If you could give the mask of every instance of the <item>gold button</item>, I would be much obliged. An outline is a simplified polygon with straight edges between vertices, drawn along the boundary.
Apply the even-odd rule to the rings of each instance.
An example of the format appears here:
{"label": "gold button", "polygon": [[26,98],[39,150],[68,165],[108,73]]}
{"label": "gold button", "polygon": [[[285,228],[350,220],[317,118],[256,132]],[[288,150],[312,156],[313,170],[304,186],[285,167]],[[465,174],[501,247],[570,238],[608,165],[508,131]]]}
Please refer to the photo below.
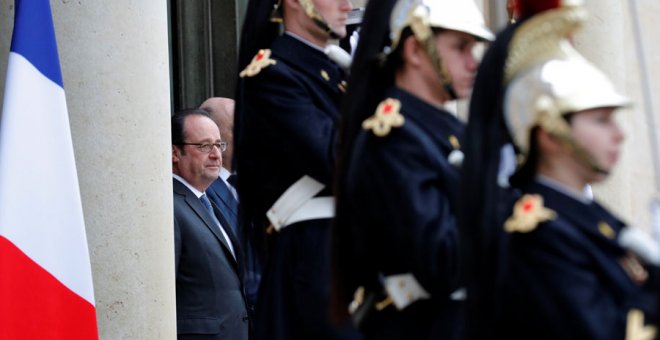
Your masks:
{"label": "gold button", "polygon": [[456,149],[460,149],[460,144],[458,138],[454,135],[450,135],[449,137],[449,141],[453,148]]}
{"label": "gold button", "polygon": [[331,80],[330,79],[330,77],[327,71],[323,70],[321,70],[320,73],[321,77],[327,81]]}
{"label": "gold button", "polygon": [[601,234],[610,239],[614,239],[616,235],[615,231],[612,228],[608,223],[601,221],[598,225],[598,230],[599,230]]}

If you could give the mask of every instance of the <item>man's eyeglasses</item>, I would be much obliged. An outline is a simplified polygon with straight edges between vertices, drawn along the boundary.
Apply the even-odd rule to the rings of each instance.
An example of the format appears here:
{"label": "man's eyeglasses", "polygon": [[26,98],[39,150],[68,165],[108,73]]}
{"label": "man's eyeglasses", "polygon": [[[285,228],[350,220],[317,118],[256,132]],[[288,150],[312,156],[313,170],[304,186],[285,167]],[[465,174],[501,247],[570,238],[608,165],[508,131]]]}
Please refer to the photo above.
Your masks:
{"label": "man's eyeglasses", "polygon": [[222,141],[224,142],[214,143],[181,143],[178,145],[189,145],[196,146],[200,151],[205,153],[209,153],[212,151],[213,147],[215,147],[222,152],[226,151],[227,146],[227,142]]}

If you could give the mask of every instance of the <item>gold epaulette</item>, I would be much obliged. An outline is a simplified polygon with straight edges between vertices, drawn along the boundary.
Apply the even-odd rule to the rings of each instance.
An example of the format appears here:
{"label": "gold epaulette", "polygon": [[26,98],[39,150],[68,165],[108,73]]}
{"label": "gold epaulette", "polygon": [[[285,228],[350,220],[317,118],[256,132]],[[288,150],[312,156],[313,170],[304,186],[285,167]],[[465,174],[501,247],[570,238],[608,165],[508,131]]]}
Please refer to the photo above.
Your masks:
{"label": "gold epaulette", "polygon": [[543,202],[543,197],[537,194],[526,194],[514,204],[513,215],[506,220],[504,227],[505,231],[511,233],[517,232],[522,233],[533,232],[540,223],[557,218],[556,217],[556,213],[552,210],[544,207]]}
{"label": "gold epaulette", "polygon": [[399,100],[391,98],[387,98],[379,104],[374,115],[366,119],[362,124],[362,128],[366,130],[372,130],[376,136],[383,137],[388,135],[393,127],[401,127],[405,122],[405,118],[400,114],[401,103]]}
{"label": "gold epaulette", "polygon": [[246,77],[251,77],[257,75],[263,69],[271,65],[275,65],[277,61],[270,58],[271,50],[267,49],[262,49],[254,56],[251,62],[244,70],[240,72],[239,76],[242,78]]}
{"label": "gold epaulette", "polygon": [[627,318],[626,335],[625,340],[648,340],[655,339],[657,331],[656,327],[652,326],[646,326],[644,323],[644,313],[640,310],[635,309],[631,309],[628,313]]}

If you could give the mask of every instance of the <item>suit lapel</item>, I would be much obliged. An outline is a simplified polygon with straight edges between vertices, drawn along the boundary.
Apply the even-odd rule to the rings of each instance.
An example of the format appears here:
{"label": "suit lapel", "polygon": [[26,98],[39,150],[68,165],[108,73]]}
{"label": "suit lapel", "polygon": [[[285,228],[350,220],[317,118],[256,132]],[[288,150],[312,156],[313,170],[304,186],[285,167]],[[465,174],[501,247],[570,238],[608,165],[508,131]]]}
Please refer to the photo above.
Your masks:
{"label": "suit lapel", "polygon": [[[242,251],[240,243],[237,237],[233,231],[228,228],[224,228],[224,229],[232,244],[234,250],[235,258],[237,264],[241,263],[242,259]],[[215,213],[220,222],[224,226],[228,226],[229,223],[221,210],[212,202],[212,204]],[[241,268],[241,266],[237,266],[237,270]],[[225,249],[229,252],[229,248]],[[226,243],[222,243],[225,245],[226,247]],[[228,255],[231,256],[231,254]]]}
{"label": "suit lapel", "polygon": [[[216,225],[215,222],[209,214],[199,199],[182,183],[175,179],[174,184],[175,190],[179,193],[185,195],[185,201],[188,205],[203,222],[221,244],[228,258],[236,265],[236,263],[226,240]],[[236,248],[234,246],[235,252],[238,256]],[[226,219],[224,222],[222,220],[219,222],[226,223]],[[228,235],[230,234],[227,229],[226,231]],[[217,213],[217,208],[214,208]]]}

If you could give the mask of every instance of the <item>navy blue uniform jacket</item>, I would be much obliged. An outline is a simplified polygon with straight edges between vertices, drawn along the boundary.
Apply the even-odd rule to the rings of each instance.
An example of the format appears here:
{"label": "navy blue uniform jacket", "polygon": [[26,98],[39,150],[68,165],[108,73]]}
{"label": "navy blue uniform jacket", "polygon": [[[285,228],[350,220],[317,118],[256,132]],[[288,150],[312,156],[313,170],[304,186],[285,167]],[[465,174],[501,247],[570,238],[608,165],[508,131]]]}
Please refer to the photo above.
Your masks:
{"label": "navy blue uniform jacket", "polygon": [[[626,252],[617,244],[616,235],[625,225],[596,202],[585,203],[538,182],[534,182],[524,191],[542,195],[545,207],[555,211],[557,218],[540,224],[530,233],[512,233],[504,252],[503,274],[500,280],[499,338],[524,339],[624,339],[628,312],[633,308],[645,311],[645,322],[653,321],[657,297],[651,294],[646,286],[634,283],[619,262]],[[614,233],[603,233],[599,225],[606,222]]]}
{"label": "navy blue uniform jacket", "polygon": [[447,111],[441,110],[400,89],[392,88],[386,95],[401,102],[401,113],[405,119],[404,126],[393,128],[387,136],[379,137],[368,131],[361,131],[356,141],[347,175],[347,195],[351,209],[351,227],[354,231],[354,252],[363,269],[362,285],[375,292],[383,290],[378,281],[379,274],[388,275],[410,272],[433,297],[429,300],[417,301],[400,312],[391,306],[379,312],[374,311],[364,327],[368,338],[381,339],[445,339],[458,337],[458,303],[449,299],[449,295],[456,289],[458,244],[458,235],[454,212],[459,172],[448,161],[448,155],[455,149],[450,142],[451,135],[460,140],[465,125]]}
{"label": "navy blue uniform jacket", "polygon": [[[244,79],[241,139],[239,152],[239,191],[242,207],[247,209],[251,222],[264,228],[268,225],[266,212],[285,190],[305,174],[325,184],[326,188],[320,195],[330,195],[334,162],[334,135],[339,116],[338,109],[341,93],[339,85],[344,77],[338,66],[323,53],[287,35],[282,35],[271,45],[272,57],[277,63],[263,69],[259,74]],[[269,236],[269,249],[265,271],[263,275],[256,310],[255,339],[332,339],[343,338],[332,326],[328,316],[330,239],[330,220],[312,220],[295,224]]]}

